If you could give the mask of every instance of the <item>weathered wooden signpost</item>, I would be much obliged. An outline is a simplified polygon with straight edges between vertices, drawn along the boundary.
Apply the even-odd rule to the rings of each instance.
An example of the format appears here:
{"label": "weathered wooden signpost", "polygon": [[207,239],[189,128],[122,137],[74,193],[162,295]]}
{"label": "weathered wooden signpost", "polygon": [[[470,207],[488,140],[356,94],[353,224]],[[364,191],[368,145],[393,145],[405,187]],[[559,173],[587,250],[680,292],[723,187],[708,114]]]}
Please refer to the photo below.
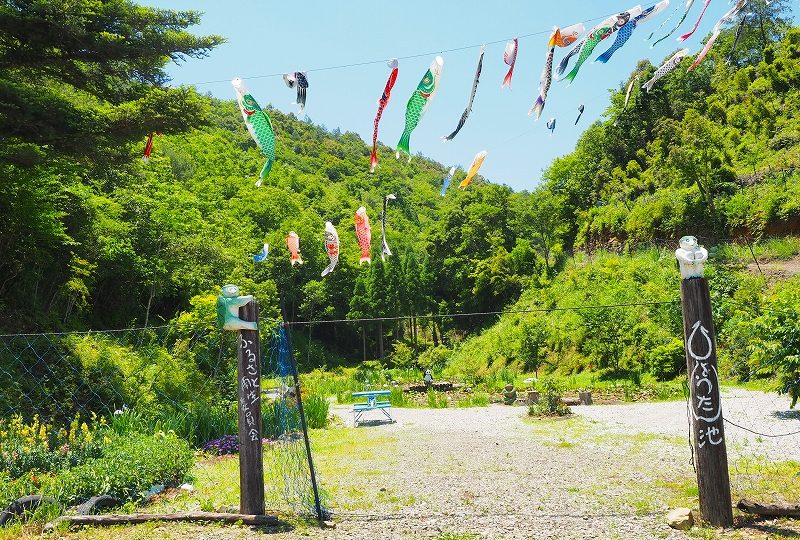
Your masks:
{"label": "weathered wooden signpost", "polygon": [[239,330],[237,352],[238,412],[240,482],[240,514],[264,515],[265,511],[263,469],[260,365],[260,338],[258,328],[259,305],[252,296],[239,296],[239,288],[234,285],[225,285],[218,299],[217,306],[218,323],[225,330]]}
{"label": "weathered wooden signpost", "polygon": [[682,276],[681,287],[681,297],[690,402],[689,407],[699,495],[700,514],[702,519],[716,526],[729,527],[733,525],[733,517],[727,456],[717,368],[716,344],[708,280],[703,277],[704,265],[708,255],[706,250],[698,245],[695,237],[686,236],[680,239],[680,248],[676,250]]}

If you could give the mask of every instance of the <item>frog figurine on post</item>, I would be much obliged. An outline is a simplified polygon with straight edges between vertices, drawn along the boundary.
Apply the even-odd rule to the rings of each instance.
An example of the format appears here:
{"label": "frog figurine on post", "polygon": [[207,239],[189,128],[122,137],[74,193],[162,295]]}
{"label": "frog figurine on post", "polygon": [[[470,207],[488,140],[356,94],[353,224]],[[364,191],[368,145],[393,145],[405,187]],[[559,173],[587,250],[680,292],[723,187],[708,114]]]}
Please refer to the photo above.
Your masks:
{"label": "frog figurine on post", "polygon": [[229,284],[221,287],[221,292],[217,300],[217,319],[218,325],[224,330],[258,330],[258,323],[255,321],[244,321],[239,316],[239,308],[253,301],[253,295],[240,296],[240,288],[236,285]]}

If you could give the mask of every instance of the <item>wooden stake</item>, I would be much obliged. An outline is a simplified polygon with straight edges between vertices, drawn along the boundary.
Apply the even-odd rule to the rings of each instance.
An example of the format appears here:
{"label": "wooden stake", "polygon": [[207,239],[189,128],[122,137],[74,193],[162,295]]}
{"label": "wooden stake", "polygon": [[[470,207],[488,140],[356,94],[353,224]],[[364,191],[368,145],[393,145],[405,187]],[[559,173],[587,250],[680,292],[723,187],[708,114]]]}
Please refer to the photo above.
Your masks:
{"label": "wooden stake", "polygon": [[[262,436],[260,368],[260,336],[257,330],[240,330],[237,359],[239,454],[240,476],[240,513],[250,515],[263,515],[265,511]],[[256,299],[239,308],[240,318],[245,321],[258,321],[259,309]]]}
{"label": "wooden stake", "polygon": [[800,518],[800,504],[762,504],[742,499],[737,505],[737,508],[746,512],[764,517],[785,517]]}
{"label": "wooden stake", "polygon": [[60,517],[45,526],[45,530],[51,530],[61,523],[66,522],[72,525],[86,525],[105,526],[143,523],[156,521],[167,522],[187,521],[210,522],[221,522],[231,524],[240,523],[253,526],[273,526],[278,524],[278,520],[275,516],[219,513],[213,512],[201,512],[186,512],[163,514],[144,514],[140,513],[128,514],[81,515]]}
{"label": "wooden stake", "polygon": [[721,408],[715,336],[708,279],[701,277],[692,277],[681,281],[681,296],[690,401],[689,405],[699,494],[699,501],[701,518],[715,526],[729,527],[733,525],[733,516],[723,418]]}

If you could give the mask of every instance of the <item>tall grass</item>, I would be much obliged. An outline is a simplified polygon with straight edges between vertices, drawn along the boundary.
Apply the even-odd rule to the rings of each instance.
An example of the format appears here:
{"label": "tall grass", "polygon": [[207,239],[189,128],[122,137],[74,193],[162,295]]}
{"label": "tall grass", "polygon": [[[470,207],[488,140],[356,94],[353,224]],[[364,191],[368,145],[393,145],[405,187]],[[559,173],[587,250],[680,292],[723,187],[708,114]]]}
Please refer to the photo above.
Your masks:
{"label": "tall grass", "polygon": [[427,392],[427,403],[429,408],[447,408],[448,406],[447,394],[437,392],[431,388]]}
{"label": "tall grass", "polygon": [[235,403],[227,403],[212,405],[198,403],[190,408],[181,410],[167,409],[155,411],[135,409],[126,410],[112,416],[109,422],[109,427],[116,433],[120,435],[141,434],[152,434],[157,432],[174,433],[194,446],[199,447],[210,440],[215,439],[227,434],[233,434],[237,432],[237,412]]}

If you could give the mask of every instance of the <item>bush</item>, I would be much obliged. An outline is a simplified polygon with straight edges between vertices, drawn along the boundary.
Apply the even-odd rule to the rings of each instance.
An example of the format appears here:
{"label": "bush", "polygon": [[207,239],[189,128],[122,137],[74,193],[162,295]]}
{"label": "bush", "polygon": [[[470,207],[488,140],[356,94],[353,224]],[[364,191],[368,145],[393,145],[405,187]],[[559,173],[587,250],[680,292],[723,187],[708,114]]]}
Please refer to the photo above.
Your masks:
{"label": "bush", "polygon": [[571,409],[562,402],[562,398],[561,389],[553,379],[545,378],[540,382],[539,387],[540,397],[538,403],[529,405],[528,415],[532,416],[564,416],[572,413]]}
{"label": "bush", "polygon": [[121,411],[111,417],[110,427],[113,432],[119,435],[126,435],[134,433],[140,433],[173,432],[180,437],[187,440],[195,447],[199,447],[205,442],[237,431],[237,404],[233,402],[223,402],[212,404],[197,402],[184,409],[166,408],[155,411],[143,409],[138,407]]}
{"label": "bush", "polygon": [[677,338],[673,338],[666,344],[654,347],[650,352],[648,360],[650,365],[650,371],[658,380],[662,381],[671,380],[682,371],[685,371],[685,366],[684,345],[682,339]]}
{"label": "bush", "polygon": [[63,504],[70,505],[95,495],[104,494],[110,495],[122,501],[132,501],[141,498],[152,485],[177,485],[182,481],[194,463],[194,454],[188,443],[171,433],[160,433],[152,436],[138,434],[127,436],[117,437],[104,449],[102,457],[90,459],[83,464],[65,471],[46,485],[43,490],[44,494],[51,496]]}

